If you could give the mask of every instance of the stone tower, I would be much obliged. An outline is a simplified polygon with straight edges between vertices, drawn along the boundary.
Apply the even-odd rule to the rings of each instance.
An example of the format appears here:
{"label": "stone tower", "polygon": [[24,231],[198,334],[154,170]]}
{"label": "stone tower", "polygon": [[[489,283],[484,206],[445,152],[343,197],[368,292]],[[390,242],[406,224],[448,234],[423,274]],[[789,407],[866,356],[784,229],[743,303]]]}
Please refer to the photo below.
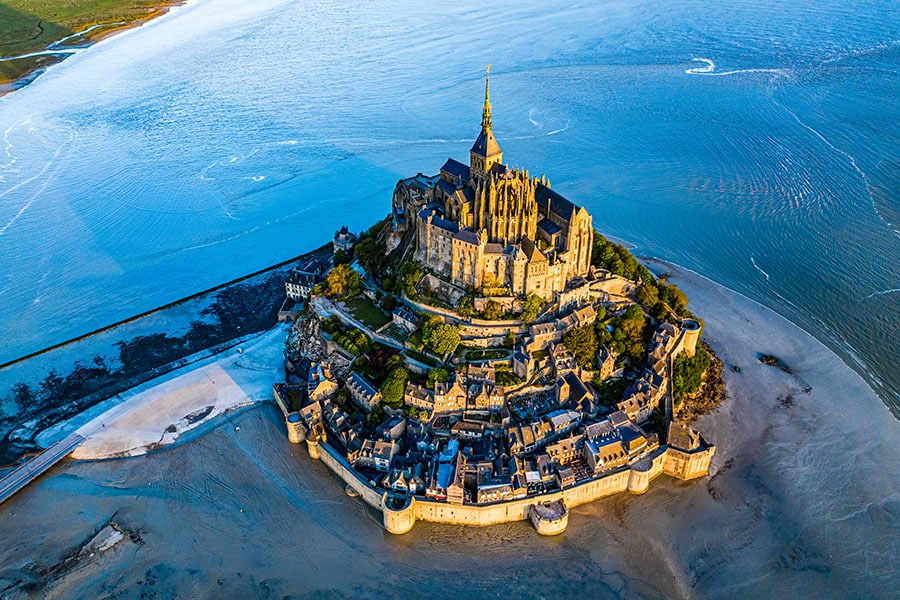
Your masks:
{"label": "stone tower", "polygon": [[494,164],[502,164],[502,151],[492,132],[492,123],[489,84],[490,64],[486,70],[486,82],[481,131],[470,151],[470,171],[473,178],[484,181]]}

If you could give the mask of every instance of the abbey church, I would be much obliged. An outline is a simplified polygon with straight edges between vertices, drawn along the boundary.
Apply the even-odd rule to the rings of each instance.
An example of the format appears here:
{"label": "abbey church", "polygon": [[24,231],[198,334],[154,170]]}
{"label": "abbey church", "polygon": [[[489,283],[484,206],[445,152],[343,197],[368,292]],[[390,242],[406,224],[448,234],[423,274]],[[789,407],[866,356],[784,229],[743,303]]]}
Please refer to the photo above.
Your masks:
{"label": "abbey church", "polygon": [[569,279],[587,274],[590,267],[593,231],[590,213],[550,189],[550,182],[543,176],[533,178],[526,169],[511,169],[502,163],[503,153],[492,131],[489,79],[486,81],[481,131],[471,148],[468,166],[449,158],[437,176],[429,177],[421,175],[402,180],[397,184],[393,199],[393,222],[396,230],[413,230],[415,237],[415,259],[457,287],[484,290],[506,289],[514,295],[536,294],[547,299],[555,292],[562,291]]}

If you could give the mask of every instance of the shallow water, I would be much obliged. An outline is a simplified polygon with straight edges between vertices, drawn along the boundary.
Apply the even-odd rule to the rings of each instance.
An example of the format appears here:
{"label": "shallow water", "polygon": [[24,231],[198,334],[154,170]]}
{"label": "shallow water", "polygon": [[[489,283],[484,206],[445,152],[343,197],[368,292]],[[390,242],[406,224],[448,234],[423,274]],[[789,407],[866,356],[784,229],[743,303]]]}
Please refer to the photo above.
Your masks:
{"label": "shallow water", "polygon": [[636,245],[637,251],[677,261],[771,306],[819,337],[862,373],[896,412],[900,379],[895,360],[900,330],[900,76],[900,18],[890,3],[818,1],[752,3],[650,2],[565,3],[562,7],[526,7],[517,2],[433,7],[424,15],[420,3],[320,3],[313,7],[286,1],[200,0],[71,57],[0,103],[0,329],[6,333],[0,363],[298,254],[325,241],[343,222],[359,230],[387,211],[396,179],[421,171],[433,174],[448,155],[464,160],[479,123],[483,66],[491,62],[495,131],[510,163],[548,174],[557,189],[590,208],[599,229]]}
{"label": "shallow water", "polygon": [[[301,447],[288,444],[279,411],[270,403],[219,418],[218,427],[183,445],[129,460],[66,461],[3,506],[8,519],[0,530],[0,584],[10,587],[4,597],[126,597],[415,597],[628,598],[893,597],[899,574],[900,484],[893,460],[900,450],[899,425],[858,376],[809,336],[771,312],[688,273],[680,272],[677,278],[709,320],[705,336],[726,363],[741,366],[740,374],[726,369],[730,400],[700,422],[700,430],[717,445],[710,477],[683,483],[659,476],[645,495],[622,494],[573,509],[566,533],[548,539],[537,535],[528,522],[473,528],[417,523],[409,534],[394,537],[383,530],[379,515],[343,492],[344,485]],[[69,568],[55,569],[110,519],[141,538],[140,545],[125,543],[104,554],[70,561]],[[758,351],[775,352],[795,368],[791,375],[756,360]],[[244,389],[250,394],[266,383],[258,381]],[[861,403],[851,419],[846,406]]]}

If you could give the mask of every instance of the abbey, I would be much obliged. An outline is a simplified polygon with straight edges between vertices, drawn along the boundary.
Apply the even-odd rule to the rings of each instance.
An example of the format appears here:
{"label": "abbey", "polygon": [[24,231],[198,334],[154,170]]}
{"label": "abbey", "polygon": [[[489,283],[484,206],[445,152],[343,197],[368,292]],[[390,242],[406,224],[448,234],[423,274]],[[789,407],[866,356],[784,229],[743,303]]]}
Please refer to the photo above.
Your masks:
{"label": "abbey", "polygon": [[449,158],[437,176],[429,177],[421,175],[398,181],[393,198],[393,223],[397,230],[413,230],[415,237],[415,259],[458,287],[489,291],[504,289],[513,294],[536,294],[546,299],[563,290],[569,279],[587,274],[590,267],[592,244],[592,219],[587,210],[574,204],[550,189],[550,182],[543,176],[533,178],[526,169],[511,169],[502,163],[503,153],[492,131],[489,80],[487,76],[481,130],[470,151],[469,166]]}

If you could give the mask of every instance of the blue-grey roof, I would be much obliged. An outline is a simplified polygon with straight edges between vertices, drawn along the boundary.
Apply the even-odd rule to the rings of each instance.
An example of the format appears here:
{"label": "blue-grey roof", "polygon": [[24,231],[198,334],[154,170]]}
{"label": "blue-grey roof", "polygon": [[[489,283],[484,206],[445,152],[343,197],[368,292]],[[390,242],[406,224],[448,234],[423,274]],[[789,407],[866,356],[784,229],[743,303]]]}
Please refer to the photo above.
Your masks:
{"label": "blue-grey roof", "polygon": [[404,305],[399,305],[394,309],[393,314],[406,321],[413,323],[417,323],[419,318],[418,315]]}
{"label": "blue-grey roof", "polygon": [[458,232],[453,238],[469,244],[478,245],[480,241],[477,233],[470,229],[466,228]]}
{"label": "blue-grey roof", "polygon": [[442,179],[438,181],[437,186],[448,194],[451,195],[456,193],[456,187],[452,184]]}
{"label": "blue-grey roof", "polygon": [[577,209],[577,206],[559,194],[548,187],[540,183],[536,186],[535,193],[535,197],[538,204],[541,209],[545,209],[549,206],[551,212],[567,219],[571,217],[573,211]]}
{"label": "blue-grey roof", "polygon": [[451,158],[449,158],[441,168],[441,171],[462,179],[466,183],[469,179],[470,171],[470,167]]}
{"label": "blue-grey roof", "polygon": [[457,223],[435,216],[432,220],[432,225],[445,230],[451,233],[456,234],[459,230],[459,226]]}
{"label": "blue-grey roof", "polygon": [[359,374],[354,372],[347,378],[346,386],[356,388],[369,397],[373,396],[377,391],[369,381]]}
{"label": "blue-grey roof", "polygon": [[501,152],[499,145],[490,129],[482,129],[482,130],[472,146],[471,151],[481,156],[492,156]]}
{"label": "blue-grey roof", "polygon": [[316,278],[314,274],[296,270],[292,270],[288,277],[287,281],[290,283],[310,287],[316,283]]}
{"label": "blue-grey roof", "polygon": [[474,201],[474,191],[471,187],[466,187],[461,190],[457,190],[457,195],[462,195],[462,201],[470,203]]}
{"label": "blue-grey roof", "polygon": [[561,227],[552,221],[546,218],[545,218],[538,222],[537,226],[545,233],[549,236],[551,236],[562,231]]}

